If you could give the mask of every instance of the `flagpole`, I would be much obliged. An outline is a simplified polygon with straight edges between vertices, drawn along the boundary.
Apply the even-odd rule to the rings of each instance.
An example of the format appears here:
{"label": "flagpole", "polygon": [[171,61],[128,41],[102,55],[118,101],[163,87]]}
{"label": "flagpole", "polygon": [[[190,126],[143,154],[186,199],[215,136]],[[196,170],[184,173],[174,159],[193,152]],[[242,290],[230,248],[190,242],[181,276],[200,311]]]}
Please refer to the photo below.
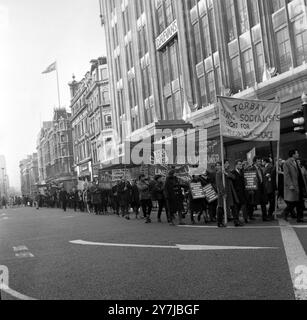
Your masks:
{"label": "flagpole", "polygon": [[224,141],[222,133],[221,116],[221,103],[218,103],[219,113],[220,130],[220,134],[221,152],[222,170],[222,179],[224,192],[223,197],[223,202],[224,220],[226,227],[228,223],[227,213],[227,209],[226,206],[227,204],[225,195],[226,187],[226,181],[224,171],[225,173],[225,169],[224,148]]}
{"label": "flagpole", "polygon": [[58,69],[58,64],[56,60],[56,72],[57,86],[58,98],[59,108],[61,108],[60,92],[59,86],[59,82]]}

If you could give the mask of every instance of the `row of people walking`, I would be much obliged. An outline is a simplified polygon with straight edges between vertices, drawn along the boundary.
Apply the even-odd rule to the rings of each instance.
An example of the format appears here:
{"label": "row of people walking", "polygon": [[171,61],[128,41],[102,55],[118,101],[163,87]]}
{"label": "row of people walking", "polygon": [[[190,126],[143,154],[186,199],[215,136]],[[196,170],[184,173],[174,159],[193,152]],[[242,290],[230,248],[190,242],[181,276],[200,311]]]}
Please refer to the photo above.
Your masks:
{"label": "row of people walking", "polygon": [[[129,220],[132,215],[144,218],[146,223],[152,223],[153,202],[157,204],[157,222],[162,223],[162,214],[165,213],[169,225],[175,225],[175,220],[178,216],[178,223],[183,226],[186,215],[190,214],[191,223],[195,225],[195,217],[200,221],[217,223],[219,227],[225,227],[224,220],[224,213],[226,212],[228,219],[232,221],[236,227],[240,227],[255,220],[254,212],[260,206],[263,220],[265,222],[274,220],[274,214],[276,207],[276,193],[285,200],[287,206],[283,213],[286,220],[289,216],[296,217],[297,222],[303,222],[304,206],[304,198],[307,192],[307,171],[305,161],[299,161],[299,154],[298,150],[291,150],[287,161],[281,163],[278,171],[280,184],[276,184],[276,167],[270,158],[254,157],[252,165],[247,165],[246,161],[239,160],[235,161],[235,167],[231,169],[229,160],[225,160],[223,172],[221,163],[217,161],[214,172],[207,171],[199,176],[193,176],[191,183],[201,183],[203,188],[211,184],[217,195],[217,199],[210,202],[205,198],[194,199],[191,184],[184,181],[177,177],[175,170],[171,170],[166,178],[159,175],[151,180],[142,175],[131,183],[123,176],[121,180],[109,190],[100,188],[97,184],[90,185],[82,191],[75,189],[68,194],[63,188],[57,195],[58,202],[65,212],[68,206],[75,210],[86,211],[98,215],[110,213],[110,211]],[[254,191],[246,188],[245,172],[254,172],[256,178]],[[284,188],[279,188],[281,182]]]}

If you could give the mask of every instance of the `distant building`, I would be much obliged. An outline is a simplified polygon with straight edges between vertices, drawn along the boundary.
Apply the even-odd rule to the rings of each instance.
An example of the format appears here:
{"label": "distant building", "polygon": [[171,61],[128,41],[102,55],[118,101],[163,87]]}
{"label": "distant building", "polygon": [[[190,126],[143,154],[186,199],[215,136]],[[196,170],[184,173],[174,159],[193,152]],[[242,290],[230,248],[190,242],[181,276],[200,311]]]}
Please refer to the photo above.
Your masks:
{"label": "distant building", "polygon": [[35,193],[36,191],[37,193],[37,185],[39,181],[38,162],[38,157],[37,153],[32,154],[34,155],[30,155],[25,159],[21,161],[20,160],[19,166],[20,170],[21,188],[21,194],[24,196],[34,197]]}
{"label": "distant building", "polygon": [[37,143],[38,163],[39,184],[44,185],[55,185],[59,186],[63,184],[66,189],[70,189],[76,184],[76,179],[73,168],[73,157],[72,134],[70,120],[70,113],[68,113],[64,107],[60,109],[55,109],[54,112],[53,120],[48,122],[44,122],[38,137]]}
{"label": "distant building", "polygon": [[7,174],[6,160],[4,155],[0,155],[0,198],[4,196],[5,197],[9,196],[8,195],[9,185],[9,178]]}
{"label": "distant building", "polygon": [[[213,141],[219,141],[219,127],[217,95],[230,95],[234,97],[266,100],[279,99],[282,105],[281,118],[281,157],[286,158],[289,149],[294,145],[301,150],[302,156],[307,157],[306,138],[292,132],[291,112],[301,106],[301,94],[307,87],[307,23],[306,0],[181,0],[116,0],[104,1],[100,0],[102,22],[106,32],[111,100],[114,111],[114,126],[123,141],[128,136],[135,136],[144,130],[153,132],[159,121],[175,122],[183,118],[184,105],[189,107],[191,114],[187,120],[195,127],[208,128],[208,138]],[[246,157],[246,153],[254,147],[254,143],[237,141],[229,141],[225,139],[225,153],[236,159]],[[257,144],[257,154],[268,155],[271,151],[270,144]]]}
{"label": "distant building", "polygon": [[91,61],[91,70],[87,72],[84,78],[79,82],[74,79],[69,85],[71,93],[71,121],[73,136],[74,158],[74,167],[79,179],[91,181],[98,176],[98,171],[106,157],[105,147],[112,141],[113,137],[112,124],[113,126],[112,113],[109,96],[109,88],[108,67],[106,57],[102,57]]}

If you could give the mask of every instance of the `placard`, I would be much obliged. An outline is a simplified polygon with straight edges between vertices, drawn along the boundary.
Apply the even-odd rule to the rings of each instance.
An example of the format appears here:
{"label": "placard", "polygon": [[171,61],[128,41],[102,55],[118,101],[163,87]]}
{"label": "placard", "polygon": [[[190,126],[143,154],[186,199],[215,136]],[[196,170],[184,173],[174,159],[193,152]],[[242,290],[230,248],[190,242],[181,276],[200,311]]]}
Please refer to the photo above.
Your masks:
{"label": "placard", "polygon": [[244,171],[245,186],[246,190],[250,191],[254,191],[258,190],[258,186],[257,173],[256,171],[246,171],[245,173]]}
{"label": "placard", "polygon": [[205,192],[205,197],[208,203],[211,203],[218,199],[218,195],[212,185],[213,184],[209,184],[204,187],[203,188],[204,194]]}
{"label": "placard", "polygon": [[192,197],[194,200],[199,199],[204,199],[205,197],[205,193],[203,188],[200,182],[198,183],[190,183],[190,188],[192,196]]}

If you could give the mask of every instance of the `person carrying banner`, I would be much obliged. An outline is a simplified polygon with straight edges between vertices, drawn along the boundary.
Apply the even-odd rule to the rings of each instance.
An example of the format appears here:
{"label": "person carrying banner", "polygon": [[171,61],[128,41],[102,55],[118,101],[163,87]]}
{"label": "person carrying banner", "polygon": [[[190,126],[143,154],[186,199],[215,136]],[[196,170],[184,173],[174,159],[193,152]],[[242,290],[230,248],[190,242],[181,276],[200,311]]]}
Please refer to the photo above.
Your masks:
{"label": "person carrying banner", "polygon": [[[218,227],[225,227],[223,222],[223,218],[222,214],[224,206],[224,201],[223,197],[226,196],[226,212],[231,212],[234,219],[234,224],[237,228],[243,226],[241,222],[239,221],[239,217],[237,209],[237,203],[239,203],[239,200],[232,182],[235,180],[235,176],[231,173],[230,168],[230,164],[228,160],[225,160],[224,164],[225,170],[223,173],[222,168],[221,163],[217,163],[216,183],[219,197],[218,200]],[[225,187],[224,189],[223,182],[223,174],[225,175]]]}

